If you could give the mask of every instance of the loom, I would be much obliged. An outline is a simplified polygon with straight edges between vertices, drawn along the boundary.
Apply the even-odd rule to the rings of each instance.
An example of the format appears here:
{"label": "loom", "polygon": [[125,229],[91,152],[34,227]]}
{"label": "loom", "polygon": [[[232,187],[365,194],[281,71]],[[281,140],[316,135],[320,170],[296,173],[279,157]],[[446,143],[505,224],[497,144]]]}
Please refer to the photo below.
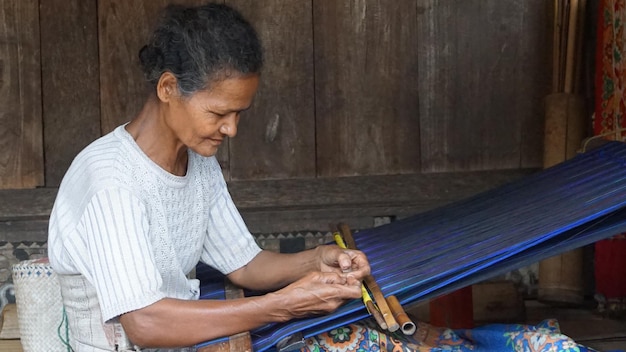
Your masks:
{"label": "loom", "polygon": [[[385,295],[395,295],[402,304],[414,303],[441,295],[561,253],[626,231],[626,143],[608,142],[603,146],[522,179],[463,200],[378,227],[357,231],[354,236],[357,246],[366,253],[370,261],[373,275]],[[266,325],[250,332],[255,351],[273,350],[277,342],[295,333],[308,337],[366,318],[368,314],[361,300],[354,300],[346,304],[330,315],[294,320],[287,323]],[[224,299],[223,276],[204,266],[199,268],[197,274],[201,281],[201,299]],[[200,345],[205,346],[220,340],[216,340]]]}

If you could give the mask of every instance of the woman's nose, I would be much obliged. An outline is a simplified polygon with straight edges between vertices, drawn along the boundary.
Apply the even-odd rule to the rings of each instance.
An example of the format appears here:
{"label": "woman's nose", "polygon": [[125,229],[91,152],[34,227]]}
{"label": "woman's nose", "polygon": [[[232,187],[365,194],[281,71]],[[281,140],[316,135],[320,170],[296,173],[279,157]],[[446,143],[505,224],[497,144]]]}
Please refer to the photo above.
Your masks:
{"label": "woman's nose", "polygon": [[221,126],[220,127],[220,132],[225,135],[232,138],[236,136],[237,132],[237,127],[239,118],[238,114],[233,113],[223,118],[223,122]]}

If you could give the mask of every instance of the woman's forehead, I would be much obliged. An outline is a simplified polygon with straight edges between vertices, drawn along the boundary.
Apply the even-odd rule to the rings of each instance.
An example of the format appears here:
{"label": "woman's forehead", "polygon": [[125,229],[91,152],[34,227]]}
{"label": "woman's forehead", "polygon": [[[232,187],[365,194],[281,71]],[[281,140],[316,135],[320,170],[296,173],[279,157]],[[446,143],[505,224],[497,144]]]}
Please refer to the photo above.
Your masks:
{"label": "woman's forehead", "polygon": [[213,82],[208,88],[195,92],[192,96],[191,100],[202,101],[209,103],[214,107],[218,108],[231,109],[237,107],[243,110],[247,108],[251,103],[257,90],[259,82],[259,75],[255,74],[254,75],[236,76]]}

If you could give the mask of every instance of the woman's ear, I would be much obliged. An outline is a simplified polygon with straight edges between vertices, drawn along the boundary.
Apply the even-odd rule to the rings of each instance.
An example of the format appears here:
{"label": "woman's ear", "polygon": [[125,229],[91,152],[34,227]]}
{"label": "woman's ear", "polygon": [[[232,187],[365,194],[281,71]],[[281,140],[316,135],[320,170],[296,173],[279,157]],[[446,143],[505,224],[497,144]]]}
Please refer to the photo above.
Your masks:
{"label": "woman's ear", "polygon": [[169,102],[173,97],[177,97],[179,95],[178,93],[177,80],[175,76],[170,72],[164,72],[157,83],[156,90],[157,95],[160,100],[165,103]]}

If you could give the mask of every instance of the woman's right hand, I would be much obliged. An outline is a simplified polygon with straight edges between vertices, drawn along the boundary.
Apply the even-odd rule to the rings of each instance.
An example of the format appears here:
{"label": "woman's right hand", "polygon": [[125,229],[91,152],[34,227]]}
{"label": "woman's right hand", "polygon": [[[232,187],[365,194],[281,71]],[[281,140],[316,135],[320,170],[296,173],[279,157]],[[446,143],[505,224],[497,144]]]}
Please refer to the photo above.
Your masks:
{"label": "woman's right hand", "polygon": [[360,298],[362,293],[361,288],[361,282],[353,277],[348,275],[344,275],[333,272],[312,272],[280,290],[270,294],[278,298],[278,308],[275,312],[280,316],[276,317],[281,321],[286,321],[295,318],[331,313],[348,300]]}

